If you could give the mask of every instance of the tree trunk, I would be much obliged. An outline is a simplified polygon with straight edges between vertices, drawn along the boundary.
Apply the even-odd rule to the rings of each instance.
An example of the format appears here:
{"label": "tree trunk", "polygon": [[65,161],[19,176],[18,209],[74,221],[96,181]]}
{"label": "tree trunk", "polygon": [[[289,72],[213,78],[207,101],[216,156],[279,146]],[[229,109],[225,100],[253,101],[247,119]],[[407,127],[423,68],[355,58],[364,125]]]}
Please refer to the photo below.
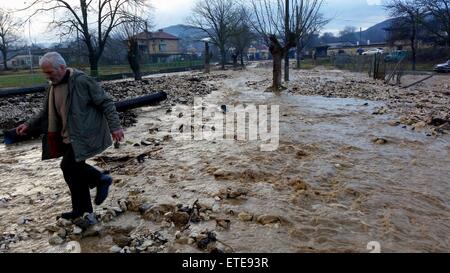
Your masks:
{"label": "tree trunk", "polygon": [[90,75],[93,77],[97,77],[99,76],[98,65],[98,59],[94,53],[89,52],[89,56],[90,70]]}
{"label": "tree trunk", "polygon": [[290,5],[289,4],[289,0],[285,0],[285,45],[287,48],[284,58],[285,59],[284,74],[284,78],[285,82],[289,82],[289,49],[290,49],[288,45],[289,43],[289,38],[290,32],[289,23],[290,19],[289,12]]}
{"label": "tree trunk", "polygon": [[276,36],[274,35],[273,35],[269,37],[269,50],[272,56],[273,60],[273,82],[272,87],[274,91],[277,91],[281,89],[282,71],[282,62],[284,55],[285,50],[284,49],[279,42]]}
{"label": "tree trunk", "polygon": [[289,72],[289,51],[288,51],[284,54],[285,56],[284,61],[285,59],[284,72],[284,79],[287,83],[288,82],[290,81]]}
{"label": "tree trunk", "polygon": [[6,50],[4,51],[2,51],[3,59],[4,69],[5,71],[8,70],[7,63],[7,54]]}
{"label": "tree trunk", "polygon": [[245,68],[244,57],[242,52],[240,55],[240,59],[242,68]]}
{"label": "tree trunk", "polygon": [[137,41],[131,40],[128,43],[128,61],[133,72],[135,80],[142,80],[142,77],[140,69],[139,56],[139,52],[138,45]]}
{"label": "tree trunk", "polygon": [[412,36],[411,41],[412,58],[412,70],[415,71],[416,69],[416,41],[415,37],[413,38]]}
{"label": "tree trunk", "polygon": [[296,47],[296,67],[297,69],[301,69],[301,47],[299,42]]}
{"label": "tree trunk", "polygon": [[275,52],[271,55],[273,55],[273,86],[274,91],[276,91],[280,90],[281,86],[282,70],[282,63],[283,55],[281,51],[279,52]]}
{"label": "tree trunk", "polygon": [[205,42],[205,54],[204,52],[205,56],[205,73],[210,73],[210,56],[209,43],[207,42]]}
{"label": "tree trunk", "polygon": [[224,70],[225,70],[226,58],[226,52],[225,48],[221,48],[220,50],[221,56],[221,69]]}

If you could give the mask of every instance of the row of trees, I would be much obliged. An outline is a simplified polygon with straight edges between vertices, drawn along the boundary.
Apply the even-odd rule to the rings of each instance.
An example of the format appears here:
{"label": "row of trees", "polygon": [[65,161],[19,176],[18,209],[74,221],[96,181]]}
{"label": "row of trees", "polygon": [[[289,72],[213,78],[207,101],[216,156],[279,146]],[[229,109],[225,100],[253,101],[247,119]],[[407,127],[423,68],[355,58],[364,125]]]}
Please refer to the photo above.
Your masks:
{"label": "row of trees", "polygon": [[[274,60],[273,75],[273,88],[277,91],[281,86],[282,59],[287,57],[290,48],[296,48],[299,53],[305,44],[306,38],[315,33],[328,22],[323,17],[320,12],[324,0],[252,0],[247,2],[236,0],[211,0],[197,2],[188,21],[192,25],[204,31],[220,51],[222,68],[225,67],[226,57],[228,50],[232,46],[243,62],[243,55],[253,40],[259,40],[266,43]],[[138,44],[134,36],[148,26],[148,18],[146,11],[151,9],[149,1],[145,0],[81,0],[77,1],[57,0],[34,0],[20,11],[33,11],[29,18],[39,14],[52,14],[53,18],[50,27],[57,30],[62,38],[76,37],[81,40],[86,48],[92,76],[98,76],[98,63],[111,36],[120,37],[128,42],[128,59],[137,79],[140,78]],[[0,35],[0,39],[11,34],[12,25],[8,28],[0,29],[6,35]],[[289,81],[289,65],[286,61],[285,72],[285,80]],[[9,42],[5,42],[3,47],[7,53]],[[10,18],[6,16],[0,18],[8,23]]]}
{"label": "row of trees", "polygon": [[[320,12],[324,0],[252,0],[247,3],[228,0],[212,0],[210,1],[198,1],[194,7],[192,17],[189,18],[188,23],[203,30],[220,50],[222,59],[222,68],[225,68],[226,56],[229,47],[234,47],[241,56],[241,62],[245,49],[249,47],[251,42],[256,39],[262,41],[268,46],[273,59],[273,90],[280,90],[282,79],[282,62],[285,58],[284,80],[289,82],[289,66],[288,53],[290,49],[297,48],[297,52],[300,53],[311,35],[317,32],[328,22]],[[298,66],[300,61],[299,57]]]}
{"label": "row of trees", "polygon": [[450,46],[450,0],[386,0],[384,5],[392,17],[397,18],[390,30],[390,40],[409,40],[412,54],[412,62],[413,70],[416,70],[416,58],[419,39],[422,37],[429,37],[433,36],[439,40],[444,42],[448,46]]}

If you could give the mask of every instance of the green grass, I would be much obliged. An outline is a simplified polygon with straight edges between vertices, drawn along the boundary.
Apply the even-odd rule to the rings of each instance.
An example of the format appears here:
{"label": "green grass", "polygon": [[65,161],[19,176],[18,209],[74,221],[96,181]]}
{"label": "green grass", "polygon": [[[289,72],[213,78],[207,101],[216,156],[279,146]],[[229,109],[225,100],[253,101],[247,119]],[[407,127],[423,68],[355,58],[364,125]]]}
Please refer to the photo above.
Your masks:
{"label": "green grass", "polygon": [[41,85],[46,83],[46,79],[43,75],[39,73],[34,73],[36,74],[18,74],[0,75],[0,88],[22,87],[24,87],[36,85]]}
{"label": "green grass", "polygon": [[[2,72],[0,75],[0,88],[23,87],[29,87],[29,86],[45,84],[46,82],[45,78],[40,72],[40,70],[35,70],[32,75],[29,71],[23,70],[25,71],[18,71],[14,72],[12,71]],[[199,65],[203,64],[203,61],[186,61],[180,62],[163,63],[143,65],[141,67],[141,73],[156,73],[165,69],[179,68],[190,67]],[[99,66],[99,75],[104,76],[125,73],[133,73],[128,65],[117,65],[115,66]],[[83,67],[77,68],[90,75],[90,71],[89,67]]]}

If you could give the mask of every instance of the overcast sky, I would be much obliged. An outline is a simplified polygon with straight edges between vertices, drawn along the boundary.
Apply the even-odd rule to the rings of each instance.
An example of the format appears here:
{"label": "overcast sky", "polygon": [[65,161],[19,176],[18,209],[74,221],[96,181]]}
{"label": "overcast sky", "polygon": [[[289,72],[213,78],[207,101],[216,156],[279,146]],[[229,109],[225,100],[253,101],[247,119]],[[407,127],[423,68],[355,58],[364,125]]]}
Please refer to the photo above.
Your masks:
{"label": "overcast sky", "polygon": [[[337,33],[347,25],[365,29],[386,19],[386,13],[380,5],[381,0],[325,0],[325,4],[323,8],[323,12],[326,17],[333,19],[329,25],[323,30]],[[186,19],[189,15],[193,4],[198,0],[150,0],[155,9],[154,13],[156,28],[158,29],[178,24],[184,24]],[[32,40],[39,43],[44,42],[59,41],[46,31],[46,24],[51,16],[47,15],[34,18],[31,23],[26,25],[23,34],[27,39],[30,35]],[[0,8],[17,8],[24,5],[22,4],[28,0],[0,0]],[[16,14],[16,16],[24,16],[21,14]]]}

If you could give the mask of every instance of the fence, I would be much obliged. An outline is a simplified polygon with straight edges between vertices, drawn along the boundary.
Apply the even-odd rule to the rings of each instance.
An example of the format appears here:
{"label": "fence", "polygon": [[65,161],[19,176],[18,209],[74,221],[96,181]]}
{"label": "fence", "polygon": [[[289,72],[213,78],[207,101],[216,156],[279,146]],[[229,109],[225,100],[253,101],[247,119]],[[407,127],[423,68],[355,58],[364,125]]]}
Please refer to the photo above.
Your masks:
{"label": "fence", "polygon": [[[14,72],[10,71],[0,74],[0,88],[27,87],[45,84],[46,82],[45,78],[39,70],[35,70],[33,71],[22,71]],[[141,71],[142,75],[147,75],[159,73],[169,73],[190,70],[203,69],[203,61],[195,60],[197,61],[186,61],[141,65]],[[118,65],[114,66],[101,66],[99,69],[99,80],[109,80],[120,79],[128,77],[133,77],[133,73],[129,66],[125,65]],[[90,71],[89,67],[74,67],[83,71],[90,75]]]}

